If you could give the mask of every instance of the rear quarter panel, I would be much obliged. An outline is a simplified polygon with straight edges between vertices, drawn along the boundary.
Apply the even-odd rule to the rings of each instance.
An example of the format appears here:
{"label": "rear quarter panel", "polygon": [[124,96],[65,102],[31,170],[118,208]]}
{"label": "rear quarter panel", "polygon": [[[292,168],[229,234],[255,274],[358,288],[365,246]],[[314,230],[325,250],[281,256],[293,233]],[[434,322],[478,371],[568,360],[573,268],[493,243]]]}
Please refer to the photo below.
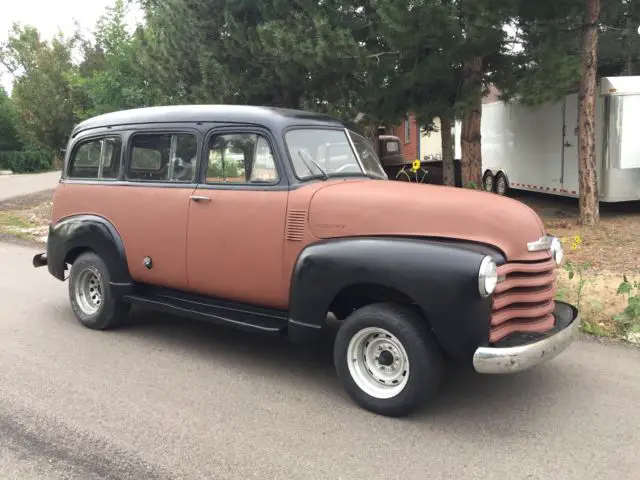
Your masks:
{"label": "rear quarter panel", "polygon": [[[180,289],[187,288],[186,259],[186,224],[188,216],[189,198],[193,188],[172,188],[115,184],[93,184],[68,182],[63,181],[55,191],[52,224],[68,216],[86,214],[96,215],[104,218],[113,224],[123,241],[130,275],[134,281],[160,285]],[[146,256],[153,258],[153,266],[150,270],[144,267],[143,261]]]}

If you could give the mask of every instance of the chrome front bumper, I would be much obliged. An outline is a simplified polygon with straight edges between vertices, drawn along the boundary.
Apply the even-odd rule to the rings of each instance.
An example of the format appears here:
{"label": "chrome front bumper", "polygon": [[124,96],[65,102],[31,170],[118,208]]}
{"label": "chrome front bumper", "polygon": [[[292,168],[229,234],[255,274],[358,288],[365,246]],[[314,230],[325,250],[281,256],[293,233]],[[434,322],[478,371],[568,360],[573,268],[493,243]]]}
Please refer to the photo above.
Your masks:
{"label": "chrome front bumper", "polygon": [[580,331],[580,318],[576,308],[566,303],[557,301],[555,313],[559,330],[550,336],[541,340],[517,346],[501,347],[493,346],[477,348],[473,357],[473,365],[475,370],[480,373],[491,374],[500,374],[513,373],[525,370],[554,358],[571,344]]}

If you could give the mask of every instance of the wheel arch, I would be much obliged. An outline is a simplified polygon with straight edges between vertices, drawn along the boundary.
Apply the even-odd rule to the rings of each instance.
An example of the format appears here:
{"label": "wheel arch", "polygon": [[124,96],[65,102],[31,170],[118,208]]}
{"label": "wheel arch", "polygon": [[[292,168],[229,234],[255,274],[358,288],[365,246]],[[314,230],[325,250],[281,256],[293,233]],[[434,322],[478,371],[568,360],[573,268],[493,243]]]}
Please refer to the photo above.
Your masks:
{"label": "wheel arch", "polygon": [[106,218],[96,215],[82,214],[63,218],[50,227],[47,245],[47,251],[49,270],[52,275],[61,280],[65,279],[64,274],[67,264],[71,264],[78,256],[87,251],[94,252],[103,260],[109,269],[112,285],[121,286],[129,286],[133,284],[128,268],[124,243],[115,226]]}
{"label": "wheel arch", "polygon": [[[465,358],[488,339],[491,299],[479,296],[477,277],[480,263],[486,254],[491,254],[500,264],[503,257],[497,250],[482,245],[437,239],[394,237],[350,237],[321,241],[307,246],[300,254],[293,269],[289,305],[289,335],[294,342],[314,340],[325,325],[327,315],[331,308],[343,307],[347,310],[353,306],[371,303],[376,294],[383,293],[383,300],[393,298],[415,306],[426,320],[442,348],[449,356]],[[348,293],[362,293],[366,287],[374,289],[354,300],[349,306]]]}
{"label": "wheel arch", "polygon": [[424,315],[427,322],[426,315],[416,301],[404,292],[394,287],[381,283],[377,283],[363,281],[345,285],[341,288],[333,298],[329,307],[329,311],[335,315],[341,321],[352,312],[364,306],[376,303],[390,303],[415,307]]}

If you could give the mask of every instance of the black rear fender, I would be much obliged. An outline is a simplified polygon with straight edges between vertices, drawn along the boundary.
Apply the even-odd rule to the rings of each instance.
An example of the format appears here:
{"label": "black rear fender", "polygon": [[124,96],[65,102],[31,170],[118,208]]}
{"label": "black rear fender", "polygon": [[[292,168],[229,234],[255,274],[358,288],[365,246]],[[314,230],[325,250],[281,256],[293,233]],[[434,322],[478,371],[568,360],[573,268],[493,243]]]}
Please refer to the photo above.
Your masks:
{"label": "black rear fender", "polygon": [[104,261],[109,270],[112,285],[124,289],[132,285],[132,280],[129,273],[123,241],[116,229],[109,221],[102,217],[93,215],[78,215],[64,218],[50,227],[47,248],[48,268],[52,276],[64,281],[66,265],[73,262],[78,255],[85,251],[93,251]]}

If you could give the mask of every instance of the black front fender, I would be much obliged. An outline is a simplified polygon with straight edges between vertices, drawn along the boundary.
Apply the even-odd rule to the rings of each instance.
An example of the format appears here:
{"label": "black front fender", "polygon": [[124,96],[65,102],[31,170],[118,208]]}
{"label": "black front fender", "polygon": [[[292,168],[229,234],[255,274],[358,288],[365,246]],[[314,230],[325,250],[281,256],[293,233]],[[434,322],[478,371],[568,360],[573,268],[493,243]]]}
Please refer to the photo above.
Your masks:
{"label": "black front fender", "polygon": [[105,263],[109,269],[112,285],[125,288],[132,285],[132,280],[129,273],[123,241],[116,229],[109,221],[102,217],[94,215],[79,215],[64,218],[50,227],[47,244],[47,258],[49,272],[58,279],[64,280],[64,274],[69,254],[80,249],[86,249],[95,252]]}
{"label": "black front fender", "polygon": [[304,338],[303,333],[318,331],[324,325],[327,312],[332,302],[343,289],[360,284],[388,287],[409,297],[423,312],[443,350],[452,357],[466,358],[488,341],[491,299],[481,297],[478,288],[478,275],[480,264],[485,255],[491,255],[498,265],[505,263],[501,253],[484,245],[441,240],[386,237],[366,237],[322,241],[306,247],[300,254],[294,267],[290,298],[290,317],[289,328],[293,339]]}

